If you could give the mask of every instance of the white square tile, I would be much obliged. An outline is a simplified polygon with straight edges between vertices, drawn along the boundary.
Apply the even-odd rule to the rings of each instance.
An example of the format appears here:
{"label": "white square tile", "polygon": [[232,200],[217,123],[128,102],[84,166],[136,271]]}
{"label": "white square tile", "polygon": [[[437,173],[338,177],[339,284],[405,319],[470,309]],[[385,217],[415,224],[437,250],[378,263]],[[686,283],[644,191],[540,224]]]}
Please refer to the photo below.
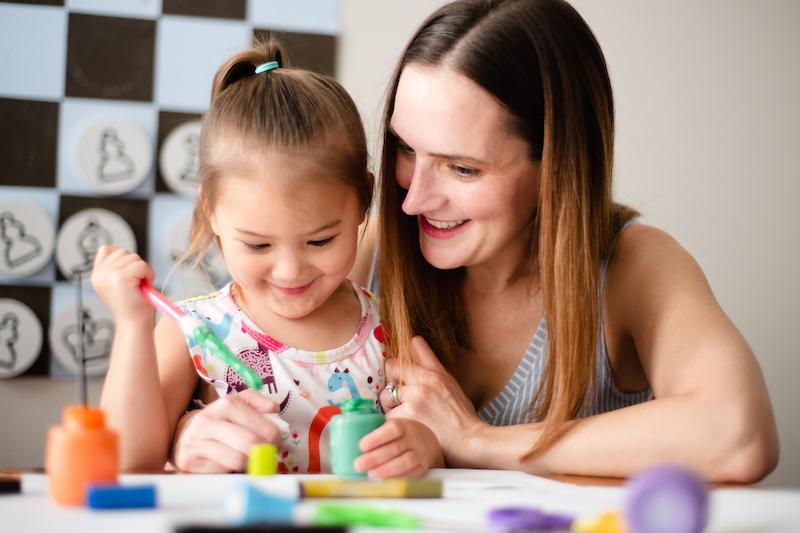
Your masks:
{"label": "white square tile", "polygon": [[[61,103],[58,138],[57,177],[57,187],[62,193],[93,196],[99,195],[79,173],[76,158],[77,145],[83,133],[93,124],[99,121],[114,120],[129,121],[142,129],[150,142],[151,150],[154,156],[157,134],[157,111],[154,105],[129,102],[69,98]],[[137,189],[123,195],[127,197],[141,198],[150,196],[155,191],[154,168],[152,164],[144,181]]]}
{"label": "white square tile", "polygon": [[198,18],[170,16],[164,16],[158,25],[157,36],[156,69],[156,100],[161,108],[173,111],[204,112],[208,106],[213,77],[220,65],[232,55],[250,46],[252,30],[248,23],[237,21],[226,21]]}
{"label": "white square tile", "polygon": [[63,8],[53,7],[0,4],[0,73],[0,95],[27,98],[60,99],[64,94],[65,80],[67,13]]}
{"label": "white square tile", "polygon": [[335,35],[339,30],[339,0],[305,0],[301,1],[271,0],[250,0],[248,18],[256,27],[260,28]]}

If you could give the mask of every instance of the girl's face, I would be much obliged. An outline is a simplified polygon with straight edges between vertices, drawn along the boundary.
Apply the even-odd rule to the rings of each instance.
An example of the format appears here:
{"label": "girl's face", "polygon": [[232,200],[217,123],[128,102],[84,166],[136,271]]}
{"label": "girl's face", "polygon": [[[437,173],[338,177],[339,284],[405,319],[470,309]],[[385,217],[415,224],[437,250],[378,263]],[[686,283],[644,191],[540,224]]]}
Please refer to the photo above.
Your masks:
{"label": "girl's face", "polygon": [[531,226],[538,202],[539,164],[529,158],[527,143],[509,130],[509,114],[492,96],[466,77],[444,67],[433,68],[411,63],[404,68],[400,78],[390,125],[398,141],[396,176],[399,185],[408,191],[401,208],[406,214],[417,217],[421,251],[430,264],[441,269],[480,265],[492,266],[504,264],[517,265],[530,247]]}
{"label": "girl's face", "polygon": [[287,157],[270,153],[253,170],[222,176],[211,219],[212,229],[219,239],[220,247],[230,275],[240,288],[249,308],[269,312],[287,319],[306,318],[322,307],[346,278],[355,260],[359,225],[364,215],[355,190],[333,179],[319,178],[307,167]]}

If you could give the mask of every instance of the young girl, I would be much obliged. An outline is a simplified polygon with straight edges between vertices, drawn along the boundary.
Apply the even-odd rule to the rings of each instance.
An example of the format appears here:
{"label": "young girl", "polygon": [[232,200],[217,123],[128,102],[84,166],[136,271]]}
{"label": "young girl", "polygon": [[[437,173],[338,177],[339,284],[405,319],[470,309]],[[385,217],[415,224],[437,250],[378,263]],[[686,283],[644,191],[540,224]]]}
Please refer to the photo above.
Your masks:
{"label": "young girl", "polygon": [[[242,471],[245,467],[251,444],[270,441],[279,447],[281,472],[317,472],[330,470],[325,427],[340,401],[351,398],[376,399],[383,385],[383,336],[374,296],[346,278],[355,261],[359,230],[372,198],[372,177],[368,171],[364,132],[354,103],[339,84],[330,78],[307,71],[286,68],[278,44],[273,41],[261,48],[244,51],[230,59],[217,71],[200,141],[200,188],[192,222],[190,254],[199,263],[213,241],[220,249],[233,282],[211,294],[190,299],[178,305],[205,321],[233,352],[259,373],[265,383],[261,393],[246,389],[238,375],[220,360],[187,340],[170,320],[163,318],[153,332],[154,311],[138,291],[141,280],[152,280],[153,272],[141,257],[106,245],[98,252],[91,283],[111,309],[118,325],[101,404],[111,425],[121,434],[121,466],[126,470],[161,469],[167,460],[179,417],[182,425],[180,455],[172,459],[180,469],[198,472]],[[419,475],[442,462],[440,450],[422,449],[417,443],[430,440],[430,429],[409,419],[386,424],[368,436],[368,448],[383,458],[369,469],[370,476]],[[207,407],[182,417],[196,390]],[[283,432],[266,413],[275,413],[290,426]]]}

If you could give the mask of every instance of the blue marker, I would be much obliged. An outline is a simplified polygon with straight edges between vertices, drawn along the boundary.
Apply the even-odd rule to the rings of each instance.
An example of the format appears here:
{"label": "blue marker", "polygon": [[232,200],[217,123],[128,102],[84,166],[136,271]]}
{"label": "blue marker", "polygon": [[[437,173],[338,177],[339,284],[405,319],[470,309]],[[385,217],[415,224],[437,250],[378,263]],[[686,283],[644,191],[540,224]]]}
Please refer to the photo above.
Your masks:
{"label": "blue marker", "polygon": [[153,485],[139,485],[131,486],[111,484],[101,484],[97,485],[88,485],[86,493],[86,504],[89,509],[132,509],[136,508],[143,509],[156,507],[156,487]]}

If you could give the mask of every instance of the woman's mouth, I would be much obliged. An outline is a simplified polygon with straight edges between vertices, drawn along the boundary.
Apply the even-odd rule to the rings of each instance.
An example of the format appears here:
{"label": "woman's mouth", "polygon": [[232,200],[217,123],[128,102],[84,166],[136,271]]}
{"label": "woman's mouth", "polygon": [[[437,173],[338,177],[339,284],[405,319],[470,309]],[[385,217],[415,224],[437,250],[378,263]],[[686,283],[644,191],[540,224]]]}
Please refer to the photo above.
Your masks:
{"label": "woman's mouth", "polygon": [[445,221],[430,219],[421,215],[419,217],[421,228],[425,234],[435,238],[444,239],[453,237],[462,231],[469,225],[470,219],[453,220]]}

